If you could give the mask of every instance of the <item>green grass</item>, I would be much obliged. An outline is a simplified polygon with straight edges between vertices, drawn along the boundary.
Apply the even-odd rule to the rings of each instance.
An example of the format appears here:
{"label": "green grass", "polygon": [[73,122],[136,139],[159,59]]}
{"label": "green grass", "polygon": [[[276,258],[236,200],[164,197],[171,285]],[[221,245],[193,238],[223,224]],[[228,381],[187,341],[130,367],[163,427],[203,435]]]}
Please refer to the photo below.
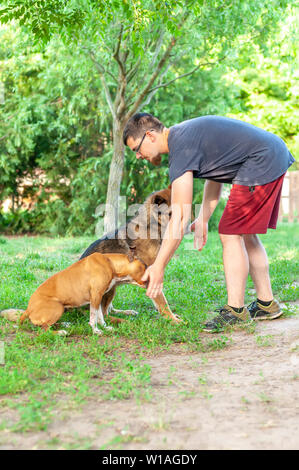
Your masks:
{"label": "green grass", "polygon": [[[5,342],[5,364],[0,367],[0,406],[16,414],[17,419],[0,421],[0,431],[6,429],[22,432],[46,429],[56,413],[62,411],[64,405],[69,409],[80,407],[88,397],[100,394],[102,399],[111,400],[126,399],[132,396],[141,401],[151,399],[151,369],[146,360],[148,355],[170,348],[185,348],[189,351],[200,351],[205,354],[211,350],[223,348],[230,344],[229,333],[214,335],[200,334],[203,323],[211,316],[214,308],[226,303],[226,297],[221,248],[217,233],[210,233],[208,243],[201,253],[189,249],[191,238],[185,239],[167,268],[164,290],[172,310],[184,319],[184,324],[174,325],[159,316],[142,289],[131,285],[119,287],[114,302],[115,308],[134,309],[140,313],[138,317],[130,317],[111,332],[106,331],[102,337],[94,336],[88,324],[88,308],[74,309],[63,314],[61,322],[71,322],[67,338],[53,335],[51,331],[45,332],[27,322],[21,328],[0,318],[0,340]],[[85,237],[77,238],[64,238],[28,237],[8,238],[1,236],[0,241],[0,310],[13,307],[26,308],[30,296],[45,279],[76,261],[93,239]],[[269,256],[271,277],[275,297],[284,302],[294,301],[299,298],[298,278],[299,250],[297,225],[280,224],[279,229],[261,237]],[[246,304],[254,300],[253,283],[249,278],[246,293]],[[257,337],[257,345],[263,347],[271,344],[270,337]],[[253,330],[245,327],[245,333],[250,334]],[[292,315],[291,311],[284,314]]]}

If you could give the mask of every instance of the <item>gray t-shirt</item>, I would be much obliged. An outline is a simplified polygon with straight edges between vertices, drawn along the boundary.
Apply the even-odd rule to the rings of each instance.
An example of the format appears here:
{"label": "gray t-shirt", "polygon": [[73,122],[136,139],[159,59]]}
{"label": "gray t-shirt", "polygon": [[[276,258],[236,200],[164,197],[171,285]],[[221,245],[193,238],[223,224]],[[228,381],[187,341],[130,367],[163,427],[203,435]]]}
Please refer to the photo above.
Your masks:
{"label": "gray t-shirt", "polygon": [[184,174],[187,170],[192,170],[194,177],[199,178],[210,179],[219,182],[233,183],[243,185],[262,185],[273,181],[286,172],[290,165],[295,161],[282,139],[275,135],[245,122],[229,118],[216,116],[202,116],[181,123],[170,128],[168,137],[169,155],[169,176],[171,182]]}

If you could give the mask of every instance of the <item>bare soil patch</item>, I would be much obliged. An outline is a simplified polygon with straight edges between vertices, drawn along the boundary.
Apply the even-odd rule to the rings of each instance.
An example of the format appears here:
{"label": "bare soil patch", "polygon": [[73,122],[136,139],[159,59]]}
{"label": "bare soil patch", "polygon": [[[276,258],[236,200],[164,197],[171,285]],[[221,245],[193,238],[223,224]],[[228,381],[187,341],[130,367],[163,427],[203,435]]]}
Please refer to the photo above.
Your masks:
{"label": "bare soil patch", "polygon": [[[90,399],[79,409],[70,409],[67,402],[61,401],[47,430],[35,433],[16,433],[0,431],[0,449],[65,449],[69,448],[114,449],[182,449],[299,449],[299,316],[258,323],[253,335],[244,330],[227,335],[231,341],[227,348],[207,353],[186,353],[179,344],[169,352],[145,360],[152,368],[150,399],[139,401],[133,398],[126,400],[104,401],[101,396],[101,390],[95,389],[94,397]],[[13,422],[15,418],[13,410],[1,410],[1,417]]]}

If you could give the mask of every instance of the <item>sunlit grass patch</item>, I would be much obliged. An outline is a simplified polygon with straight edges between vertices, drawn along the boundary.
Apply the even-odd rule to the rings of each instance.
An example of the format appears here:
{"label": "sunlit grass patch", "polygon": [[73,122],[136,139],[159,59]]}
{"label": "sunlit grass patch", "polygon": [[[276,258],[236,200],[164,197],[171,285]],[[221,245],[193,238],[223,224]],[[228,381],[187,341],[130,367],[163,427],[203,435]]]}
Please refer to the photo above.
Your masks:
{"label": "sunlit grass patch", "polygon": [[[146,358],[163,350],[201,352],[204,358],[209,351],[225,348],[231,344],[230,334],[232,330],[215,335],[201,334],[204,323],[214,315],[214,309],[227,302],[220,241],[217,233],[210,233],[207,246],[200,253],[190,248],[190,236],[183,242],[170,262],[165,273],[165,294],[172,310],[184,320],[181,324],[174,324],[159,315],[143,289],[129,285],[119,287],[112,305],[119,309],[132,309],[139,312],[138,316],[121,316],[126,320],[109,332],[104,330],[101,337],[93,335],[89,323],[89,307],[67,310],[58,322],[46,332],[26,321],[21,327],[0,318],[0,339],[5,345],[5,364],[0,367],[0,394],[2,398],[2,407],[14,410],[17,414],[16,421],[1,423],[0,427],[20,432],[46,429],[60,405],[59,396],[68,397],[63,402],[66,407],[79,407],[96,390],[103,391],[101,397],[108,400],[134,398],[141,401],[151,399],[151,371]],[[86,237],[76,238],[21,237],[16,238],[0,237],[0,310],[12,307],[25,309],[31,295],[44,280],[76,261],[92,240]],[[297,226],[282,225],[282,228],[261,237],[268,252],[273,290],[276,298],[285,303],[286,307],[299,297],[298,287],[299,255]],[[252,280],[248,279],[246,291],[246,305],[255,299]],[[258,336],[257,347],[272,346],[271,338]],[[244,334],[252,334],[255,325],[245,325],[241,328]],[[67,329],[68,337],[61,337],[52,333],[59,329]],[[287,314],[296,313],[290,308]]]}

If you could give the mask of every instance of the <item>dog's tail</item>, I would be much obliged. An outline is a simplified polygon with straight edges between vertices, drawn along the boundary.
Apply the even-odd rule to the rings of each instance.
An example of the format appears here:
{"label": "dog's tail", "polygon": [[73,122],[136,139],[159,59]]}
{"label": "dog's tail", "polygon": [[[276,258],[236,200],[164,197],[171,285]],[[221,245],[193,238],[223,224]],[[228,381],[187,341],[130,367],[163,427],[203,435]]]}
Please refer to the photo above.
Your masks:
{"label": "dog's tail", "polygon": [[22,324],[27,317],[28,319],[29,313],[28,308],[22,315],[20,318],[20,324]]}
{"label": "dog's tail", "polygon": [[17,309],[13,308],[12,309],[8,309],[0,311],[0,317],[2,317],[9,321],[18,322],[20,319],[20,317],[24,319],[29,315],[25,313],[28,312],[21,309]]}

